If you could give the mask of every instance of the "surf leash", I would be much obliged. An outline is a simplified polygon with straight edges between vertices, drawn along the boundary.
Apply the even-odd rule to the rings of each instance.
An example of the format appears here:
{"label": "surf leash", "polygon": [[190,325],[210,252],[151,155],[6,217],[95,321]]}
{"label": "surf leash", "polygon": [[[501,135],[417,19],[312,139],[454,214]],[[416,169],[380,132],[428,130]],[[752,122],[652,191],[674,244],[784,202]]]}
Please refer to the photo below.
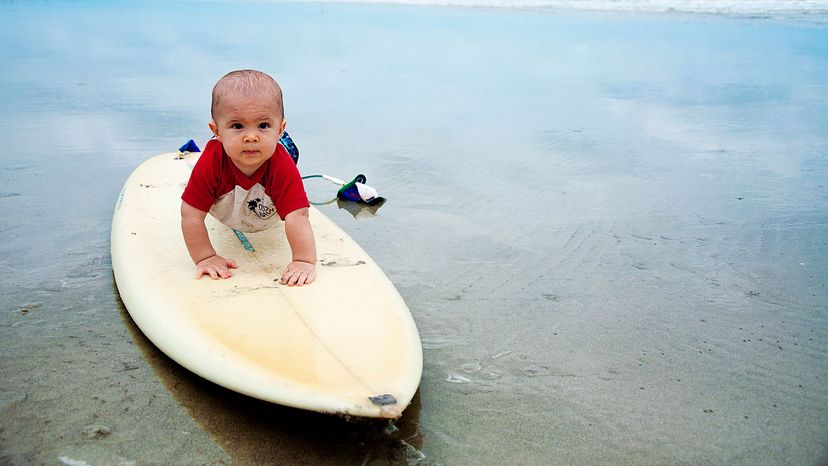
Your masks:
{"label": "surf leash", "polygon": [[358,174],[352,181],[348,182],[332,176],[321,174],[305,175],[301,179],[321,178],[329,181],[341,187],[337,193],[337,198],[348,201],[363,203],[372,206],[376,205],[385,201],[384,197],[379,196],[378,192],[372,187],[365,184],[366,178],[364,174]]}

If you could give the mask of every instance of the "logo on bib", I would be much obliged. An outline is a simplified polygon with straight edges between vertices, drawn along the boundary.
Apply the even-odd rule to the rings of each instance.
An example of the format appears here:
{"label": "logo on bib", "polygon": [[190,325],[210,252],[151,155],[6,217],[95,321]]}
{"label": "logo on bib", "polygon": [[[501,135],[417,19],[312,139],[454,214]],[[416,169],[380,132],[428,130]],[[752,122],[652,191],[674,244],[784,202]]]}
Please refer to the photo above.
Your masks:
{"label": "logo on bib", "polygon": [[261,219],[267,219],[273,216],[276,212],[275,208],[264,204],[261,198],[257,198],[247,202],[248,209]]}

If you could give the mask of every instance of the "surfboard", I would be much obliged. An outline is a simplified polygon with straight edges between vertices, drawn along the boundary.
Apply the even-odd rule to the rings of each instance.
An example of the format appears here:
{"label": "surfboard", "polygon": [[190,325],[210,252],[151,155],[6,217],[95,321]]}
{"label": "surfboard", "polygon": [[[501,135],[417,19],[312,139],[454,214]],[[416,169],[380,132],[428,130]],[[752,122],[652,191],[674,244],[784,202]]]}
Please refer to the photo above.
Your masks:
{"label": "surfboard", "polygon": [[238,267],[229,280],[194,279],[195,269],[184,244],[180,224],[180,197],[200,153],[170,153],[152,157],[135,169],[124,185],[115,205],[111,236],[112,265],[119,294],[136,326],[164,353],[195,374],[234,391],[269,402],[314,411],[364,417],[398,418],[417,391],[422,371],[422,351],[416,325],[402,297],[381,269],[354,240],[316,208],[310,208],[310,220],[317,243],[317,278],[312,284],[297,288],[279,284],[280,275],[292,256],[281,224],[263,232],[240,234],[207,216],[206,224],[213,245],[222,256],[236,260]]}

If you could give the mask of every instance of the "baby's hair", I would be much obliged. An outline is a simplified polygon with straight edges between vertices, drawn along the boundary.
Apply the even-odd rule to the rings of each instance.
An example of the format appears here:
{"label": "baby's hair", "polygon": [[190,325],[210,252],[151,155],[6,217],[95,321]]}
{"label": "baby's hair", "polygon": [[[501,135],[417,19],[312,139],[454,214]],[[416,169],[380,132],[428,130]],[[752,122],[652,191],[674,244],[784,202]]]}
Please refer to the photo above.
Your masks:
{"label": "baby's hair", "polygon": [[280,117],[284,119],[284,108],[281,88],[275,80],[267,74],[256,70],[235,70],[222,77],[215,85],[212,92],[211,118],[215,119],[223,99],[227,97],[262,97],[275,103],[277,112]]}

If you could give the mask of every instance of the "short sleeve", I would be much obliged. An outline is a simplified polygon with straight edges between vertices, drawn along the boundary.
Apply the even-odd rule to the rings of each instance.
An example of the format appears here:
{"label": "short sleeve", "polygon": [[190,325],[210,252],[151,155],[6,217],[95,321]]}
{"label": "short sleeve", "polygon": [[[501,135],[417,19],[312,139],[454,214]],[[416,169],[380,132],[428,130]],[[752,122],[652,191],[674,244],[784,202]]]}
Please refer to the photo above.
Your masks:
{"label": "short sleeve", "polygon": [[194,167],[188,182],[181,197],[184,202],[202,211],[208,212],[217,198],[216,194],[219,186],[221,167],[221,158],[223,154],[223,149],[221,143],[214,139],[208,142],[198,161]]}
{"label": "short sleeve", "polygon": [[272,183],[270,191],[270,195],[279,216],[283,220],[290,213],[301,208],[309,207],[309,203],[300,174],[296,165],[291,157],[281,145],[278,145],[277,152],[272,160],[271,171],[271,175]]}

